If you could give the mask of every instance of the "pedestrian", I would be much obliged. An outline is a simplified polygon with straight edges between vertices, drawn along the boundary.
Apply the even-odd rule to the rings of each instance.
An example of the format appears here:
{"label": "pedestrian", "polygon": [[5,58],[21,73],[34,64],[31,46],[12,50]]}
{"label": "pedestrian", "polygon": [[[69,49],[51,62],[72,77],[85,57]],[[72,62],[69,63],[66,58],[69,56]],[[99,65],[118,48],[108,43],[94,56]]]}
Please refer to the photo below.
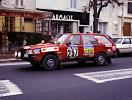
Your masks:
{"label": "pedestrian", "polygon": [[23,41],[23,46],[26,46],[27,44],[27,42],[25,38]]}
{"label": "pedestrian", "polygon": [[43,40],[41,40],[41,43],[44,44],[46,42]]}
{"label": "pedestrian", "polygon": [[12,46],[12,42],[10,41],[8,41],[8,48],[9,46],[8,50],[11,51]]}

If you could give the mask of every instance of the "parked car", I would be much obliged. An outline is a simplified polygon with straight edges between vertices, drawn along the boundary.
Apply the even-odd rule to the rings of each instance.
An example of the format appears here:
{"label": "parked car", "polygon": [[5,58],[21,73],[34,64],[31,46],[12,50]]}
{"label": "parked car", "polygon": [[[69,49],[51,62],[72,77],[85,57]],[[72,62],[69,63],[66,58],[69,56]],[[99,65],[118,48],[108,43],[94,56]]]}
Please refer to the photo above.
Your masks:
{"label": "parked car", "polygon": [[39,67],[37,66],[41,66],[46,70],[53,70],[60,66],[61,64],[61,62],[76,61],[80,62],[87,61],[93,61],[98,65],[104,65],[107,63],[111,63],[111,59],[110,57],[111,52],[106,46],[99,43],[98,42],[93,35],[87,34],[64,34],[61,36],[53,39],[47,43],[42,43],[34,45],[26,46],[22,47],[17,51],[15,52],[15,56],[23,60],[28,61],[34,66]]}
{"label": "parked car", "polygon": [[132,53],[132,37],[126,36],[122,36],[124,37],[114,38],[113,39],[114,43],[115,42],[117,49],[117,53],[119,54],[128,53]]}

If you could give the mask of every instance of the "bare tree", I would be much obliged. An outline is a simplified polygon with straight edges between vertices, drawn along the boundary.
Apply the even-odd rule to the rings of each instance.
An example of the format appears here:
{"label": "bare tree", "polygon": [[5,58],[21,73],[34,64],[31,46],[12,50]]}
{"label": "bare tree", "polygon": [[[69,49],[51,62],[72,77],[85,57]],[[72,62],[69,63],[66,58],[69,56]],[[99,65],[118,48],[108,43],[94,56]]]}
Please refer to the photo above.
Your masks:
{"label": "bare tree", "polygon": [[3,0],[0,0],[0,7],[1,5],[1,1]]}
{"label": "bare tree", "polygon": [[102,10],[102,9],[106,7],[110,4],[114,7],[116,6],[120,6],[122,3],[119,2],[119,0],[90,0],[89,2],[89,6],[92,10],[93,8],[93,20],[94,18],[93,25],[93,32],[97,33],[98,29],[98,25],[100,14]]}
{"label": "bare tree", "polygon": [[0,4],[1,2],[3,0],[0,0]]}

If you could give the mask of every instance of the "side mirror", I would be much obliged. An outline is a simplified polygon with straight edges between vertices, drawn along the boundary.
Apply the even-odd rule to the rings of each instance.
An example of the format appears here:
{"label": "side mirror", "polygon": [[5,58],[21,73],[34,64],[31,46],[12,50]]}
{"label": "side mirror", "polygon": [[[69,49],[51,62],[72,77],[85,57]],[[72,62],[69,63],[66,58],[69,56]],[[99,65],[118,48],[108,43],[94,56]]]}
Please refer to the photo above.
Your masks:
{"label": "side mirror", "polygon": [[71,45],[71,42],[67,42],[66,44],[67,46]]}
{"label": "side mirror", "polygon": [[57,41],[54,43],[59,45],[61,43]]}

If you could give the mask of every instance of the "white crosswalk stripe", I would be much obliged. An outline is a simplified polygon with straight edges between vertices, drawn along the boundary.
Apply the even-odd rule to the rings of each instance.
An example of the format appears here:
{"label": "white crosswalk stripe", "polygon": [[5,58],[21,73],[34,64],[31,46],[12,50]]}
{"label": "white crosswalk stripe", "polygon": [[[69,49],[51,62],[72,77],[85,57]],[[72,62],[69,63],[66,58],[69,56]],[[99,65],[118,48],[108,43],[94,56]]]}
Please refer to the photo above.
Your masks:
{"label": "white crosswalk stripe", "polygon": [[85,73],[81,73],[73,74],[82,78],[84,78],[90,80],[97,83],[102,83],[110,81],[118,80],[123,79],[132,78],[132,68],[128,68],[130,69],[123,69],[115,70],[105,71],[95,72]]}
{"label": "white crosswalk stripe", "polygon": [[23,94],[21,89],[15,84],[9,80],[0,80],[0,97],[8,96],[17,95]]}

